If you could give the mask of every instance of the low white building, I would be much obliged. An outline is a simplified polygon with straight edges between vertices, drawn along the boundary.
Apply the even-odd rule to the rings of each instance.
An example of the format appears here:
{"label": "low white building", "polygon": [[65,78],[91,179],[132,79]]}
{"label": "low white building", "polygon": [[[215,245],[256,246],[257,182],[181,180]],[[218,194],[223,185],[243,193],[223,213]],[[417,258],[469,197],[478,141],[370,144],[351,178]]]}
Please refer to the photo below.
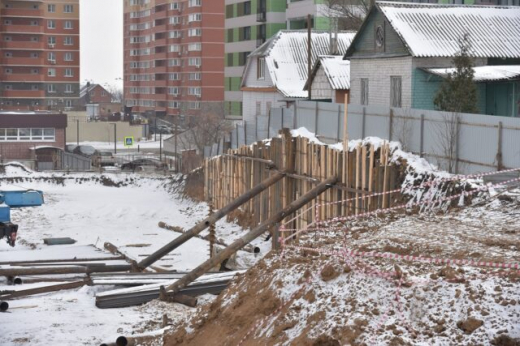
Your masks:
{"label": "low white building", "polygon": [[345,103],[345,96],[348,100],[350,85],[350,61],[344,60],[342,56],[320,56],[316,63],[311,71],[310,77],[305,85],[304,90],[308,90],[310,82],[311,94],[311,100],[324,101],[335,103]]}
{"label": "low white building", "polygon": [[[287,104],[298,99],[304,99],[308,97],[308,92],[303,89],[308,78],[308,69],[307,40],[308,34],[306,30],[281,30],[249,55],[243,75],[241,89],[243,93],[243,120],[248,121],[254,121],[256,116],[269,114],[271,108],[277,108],[287,106]],[[337,34],[337,39],[333,38],[332,42],[329,32],[313,31],[311,35],[311,65],[315,64],[319,56],[326,55],[332,52],[336,55],[343,56],[355,35],[353,32],[341,32]]]}

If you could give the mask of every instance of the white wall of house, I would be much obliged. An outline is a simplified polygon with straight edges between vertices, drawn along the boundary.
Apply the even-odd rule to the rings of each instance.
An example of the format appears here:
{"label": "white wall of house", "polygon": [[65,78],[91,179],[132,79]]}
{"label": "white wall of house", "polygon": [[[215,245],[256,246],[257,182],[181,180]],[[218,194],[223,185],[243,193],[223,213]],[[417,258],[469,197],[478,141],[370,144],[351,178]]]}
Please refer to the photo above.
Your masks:
{"label": "white wall of house", "polygon": [[268,115],[268,103],[270,103],[271,108],[279,108],[285,106],[285,102],[279,102],[283,97],[280,93],[276,92],[266,92],[244,91],[243,94],[243,121],[254,122],[257,115]]}
{"label": "white wall of house", "polygon": [[330,84],[328,79],[322,66],[321,65],[313,79],[311,86],[311,98],[314,100],[330,99],[335,103],[335,93]]}
{"label": "white wall of house", "polygon": [[249,63],[249,65],[245,73],[243,80],[243,85],[247,87],[273,87],[273,82],[269,73],[267,69],[267,64],[265,64],[265,71],[263,79],[258,79],[257,71],[258,65],[258,57],[251,57]]}
{"label": "white wall of house", "polygon": [[369,83],[368,102],[369,105],[375,105],[390,106],[390,89],[391,83],[390,78],[396,76],[400,76],[402,81],[402,93],[401,97],[402,103],[402,107],[411,107],[412,62],[412,56],[407,57],[362,59],[351,59],[350,72],[351,77],[350,84],[350,103],[355,104],[361,104],[361,78],[367,78]]}

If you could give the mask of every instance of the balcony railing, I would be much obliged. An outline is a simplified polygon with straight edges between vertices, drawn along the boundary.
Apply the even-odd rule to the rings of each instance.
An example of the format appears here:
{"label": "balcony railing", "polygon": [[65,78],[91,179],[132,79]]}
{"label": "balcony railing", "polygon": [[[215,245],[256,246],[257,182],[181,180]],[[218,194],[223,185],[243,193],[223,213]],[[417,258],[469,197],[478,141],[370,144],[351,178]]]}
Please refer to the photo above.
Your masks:
{"label": "balcony railing", "polygon": [[257,14],[257,22],[266,22],[266,10],[264,9],[258,9]]}

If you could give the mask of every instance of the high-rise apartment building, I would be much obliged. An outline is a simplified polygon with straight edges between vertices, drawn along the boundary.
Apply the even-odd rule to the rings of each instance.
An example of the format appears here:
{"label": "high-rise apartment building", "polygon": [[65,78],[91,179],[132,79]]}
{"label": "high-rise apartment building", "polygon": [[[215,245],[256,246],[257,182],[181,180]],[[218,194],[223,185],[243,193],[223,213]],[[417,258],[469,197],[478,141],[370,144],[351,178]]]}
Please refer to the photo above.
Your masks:
{"label": "high-rise apartment building", "polygon": [[248,55],[281,29],[302,29],[307,27],[307,14],[312,15],[312,25],[314,29],[329,30],[329,21],[327,7],[323,4],[324,0],[226,0],[226,17],[225,26],[226,30],[225,63],[225,107],[228,118],[240,119],[242,115],[242,93],[240,89],[242,75]]}
{"label": "high-rise apartment building", "polygon": [[0,0],[0,109],[7,110],[36,110],[41,109],[64,110],[76,108],[79,99],[80,61],[79,49],[80,45],[79,10],[79,0]]}
{"label": "high-rise apartment building", "polygon": [[224,92],[224,0],[125,0],[124,5],[124,100],[126,106],[131,106],[133,113],[144,114],[157,114],[175,116],[197,115],[207,107],[215,106],[223,110]]}

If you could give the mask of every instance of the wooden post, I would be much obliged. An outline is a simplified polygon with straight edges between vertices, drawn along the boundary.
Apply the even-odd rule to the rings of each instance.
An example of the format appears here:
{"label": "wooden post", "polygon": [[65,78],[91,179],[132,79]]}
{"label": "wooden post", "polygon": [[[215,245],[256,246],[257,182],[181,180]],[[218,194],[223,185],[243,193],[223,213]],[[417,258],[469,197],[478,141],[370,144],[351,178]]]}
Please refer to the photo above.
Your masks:
{"label": "wooden post", "polygon": [[499,171],[503,170],[503,165],[502,146],[502,132],[503,126],[501,121],[499,121],[498,126],[498,138],[497,153],[496,157],[497,165],[497,171]]}

